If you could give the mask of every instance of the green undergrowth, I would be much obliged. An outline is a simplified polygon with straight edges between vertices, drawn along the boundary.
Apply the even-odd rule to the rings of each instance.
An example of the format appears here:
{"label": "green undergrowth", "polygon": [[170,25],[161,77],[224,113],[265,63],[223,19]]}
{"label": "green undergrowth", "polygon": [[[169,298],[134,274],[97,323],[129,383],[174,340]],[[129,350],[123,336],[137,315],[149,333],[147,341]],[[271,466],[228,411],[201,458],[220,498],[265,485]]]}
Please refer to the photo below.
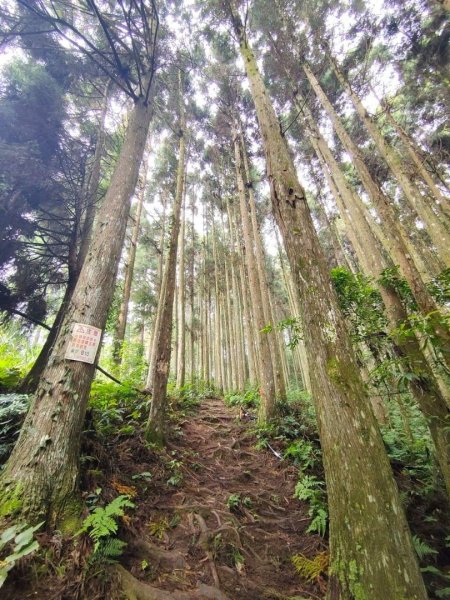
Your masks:
{"label": "green undergrowth", "polygon": [[18,437],[23,420],[29,407],[30,397],[26,395],[16,394],[10,394],[0,395],[0,466],[4,463],[11,452]]}
{"label": "green undergrowth", "polygon": [[[142,394],[137,391],[131,382],[126,382],[122,385],[100,379],[94,381],[91,390],[88,408],[87,428],[95,431],[101,438],[108,439],[115,436],[131,436],[144,428],[148,417],[151,400],[151,395]],[[200,382],[188,383],[178,389],[173,381],[169,381],[167,392],[167,415],[176,432],[176,423],[182,418],[191,415],[205,398],[214,394],[214,389]]]}
{"label": "green undergrowth", "polygon": [[[398,386],[386,398],[387,420],[381,431],[414,538],[414,543],[431,599],[447,597],[449,585],[450,533],[450,520],[444,488],[433,453],[433,446],[425,420],[411,396],[404,392],[399,393]],[[256,421],[250,432],[257,437],[256,447],[260,449],[274,450],[298,468],[298,479],[294,493],[296,498],[307,503],[311,520],[307,531],[317,533],[324,537],[328,534],[328,520],[326,490],[321,451],[313,403],[308,393],[303,390],[290,388],[286,402],[278,404],[278,418],[264,426],[257,426]],[[256,415],[260,399],[255,389],[249,389],[240,394],[228,394],[225,399],[228,405],[242,407],[246,412]]]}
{"label": "green undergrowth", "polygon": [[31,348],[27,335],[23,331],[17,324],[10,323],[6,326],[0,327],[0,393],[7,393],[15,391],[21,380],[28,372],[37,356],[38,352],[38,348]]}

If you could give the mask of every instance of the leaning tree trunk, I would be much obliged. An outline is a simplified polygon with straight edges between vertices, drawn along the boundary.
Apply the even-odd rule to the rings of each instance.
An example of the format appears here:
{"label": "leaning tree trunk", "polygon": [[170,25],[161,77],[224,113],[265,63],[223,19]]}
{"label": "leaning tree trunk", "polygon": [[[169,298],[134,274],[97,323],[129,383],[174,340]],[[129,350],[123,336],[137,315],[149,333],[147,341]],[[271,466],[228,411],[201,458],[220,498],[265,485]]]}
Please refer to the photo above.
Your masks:
{"label": "leaning tree trunk", "polygon": [[406,198],[426,227],[428,233],[440,256],[446,265],[450,264],[450,248],[448,231],[440,221],[438,217],[427,204],[418,190],[404,170],[401,156],[389,145],[364,107],[360,99],[353,90],[333,57],[328,53],[328,58],[336,77],[349,96],[357,113],[371,136],[380,154],[386,162],[390,170],[396,179]]}
{"label": "leaning tree trunk", "polygon": [[165,293],[160,298],[163,302],[161,316],[158,328],[155,332],[156,338],[156,345],[155,362],[152,374],[152,398],[146,432],[147,439],[161,445],[165,442],[166,402],[167,384],[170,366],[172,334],[172,323],[176,276],[177,249],[180,226],[180,215],[184,190],[185,174],[186,139],[186,127],[182,88],[182,75],[179,71],[179,107],[180,112],[179,133],[179,155],[177,171],[177,182],[175,199],[173,208],[172,223],[170,242],[162,287]]}
{"label": "leaning tree trunk", "polygon": [[[396,217],[391,205],[371,176],[356,146],[344,128],[339,118],[308,65],[304,64],[303,68],[322,105],[332,121],[334,128],[347,152],[352,156],[358,173],[373,205],[377,211],[383,223],[383,233],[379,238],[395,264],[398,264],[402,275],[408,283],[419,308],[424,315],[428,315],[429,323],[436,338],[442,346],[443,360],[450,364],[450,332],[438,307],[428,290],[414,260],[414,250],[408,242],[407,237]],[[379,235],[379,227],[376,235]]]}
{"label": "leaning tree trunk", "polygon": [[[378,283],[384,270],[390,265],[384,259],[377,239],[369,224],[370,214],[365,218],[365,206],[349,186],[338,164],[306,105],[303,100],[302,105],[306,115],[307,129],[310,133],[312,145],[319,159],[324,165],[324,174],[329,169],[336,185],[337,191],[335,199],[346,227],[348,236],[365,273],[373,278],[375,286],[380,293],[385,306],[388,319],[388,326],[397,354],[405,358],[411,371],[422,374],[420,381],[412,380],[410,387],[411,391],[428,424],[435,447],[436,457],[449,495],[450,497],[450,435],[448,431],[448,411],[445,400],[440,391],[432,369],[421,348],[420,342],[415,335],[407,336],[394,334],[407,322],[407,315],[400,298],[396,292]],[[377,414],[378,408],[376,397],[371,397],[374,413]]]}
{"label": "leaning tree trunk", "polygon": [[98,216],[98,225],[48,362],[40,380],[35,396],[21,431],[19,439],[1,477],[3,492],[2,509],[11,504],[11,498],[18,498],[13,503],[30,522],[43,517],[51,526],[70,517],[71,510],[78,511],[74,503],[78,478],[78,465],[81,435],[89,392],[96,365],[66,359],[65,356],[74,323],[82,323],[104,329],[114,289],[115,279],[126,229],[130,199],[136,185],[152,113],[152,104],[139,97],[131,114],[124,141],[111,182]]}
{"label": "leaning tree trunk", "polygon": [[283,237],[294,280],[300,294],[305,343],[310,363],[315,366],[310,372],[313,395],[316,405],[329,502],[331,567],[328,598],[352,600],[356,597],[374,600],[397,600],[401,598],[425,600],[427,596],[418,565],[404,513],[380,433],[356,365],[351,344],[307,205],[304,191],[300,184],[286,142],[281,133],[278,120],[265,87],[239,15],[233,3],[226,1],[245,66],[262,136],[274,215]]}

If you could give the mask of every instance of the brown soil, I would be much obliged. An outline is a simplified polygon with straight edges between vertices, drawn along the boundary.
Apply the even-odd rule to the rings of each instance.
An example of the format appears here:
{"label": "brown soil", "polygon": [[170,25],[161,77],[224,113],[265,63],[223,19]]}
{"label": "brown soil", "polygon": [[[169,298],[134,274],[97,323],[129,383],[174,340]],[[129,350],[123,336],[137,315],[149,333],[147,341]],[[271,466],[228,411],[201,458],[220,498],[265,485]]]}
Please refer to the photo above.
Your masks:
{"label": "brown soil", "polygon": [[[128,543],[119,567],[111,567],[107,577],[99,573],[86,577],[86,570],[81,568],[89,553],[89,539],[82,537],[67,559],[71,565],[61,577],[57,568],[36,579],[32,586],[8,587],[11,600],[40,599],[113,599],[124,597],[133,600],[183,600],[211,598],[217,600],[294,600],[320,599],[324,597],[326,584],[321,576],[313,582],[304,581],[296,572],[291,561],[292,555],[300,553],[311,559],[326,549],[321,537],[306,533],[309,524],[308,507],[292,497],[298,475],[298,470],[268,451],[255,449],[256,438],[250,431],[250,422],[240,420],[238,410],[227,408],[221,400],[209,397],[194,415],[187,417],[180,423],[165,452],[159,453],[148,449],[139,436],[118,439],[106,449],[93,440],[87,443],[87,453],[98,458],[99,468],[85,471],[83,486],[87,493],[100,485],[104,503],[120,493],[135,492],[135,509],[129,510],[120,528],[119,537]],[[135,476],[145,472],[153,473],[150,482]]]}

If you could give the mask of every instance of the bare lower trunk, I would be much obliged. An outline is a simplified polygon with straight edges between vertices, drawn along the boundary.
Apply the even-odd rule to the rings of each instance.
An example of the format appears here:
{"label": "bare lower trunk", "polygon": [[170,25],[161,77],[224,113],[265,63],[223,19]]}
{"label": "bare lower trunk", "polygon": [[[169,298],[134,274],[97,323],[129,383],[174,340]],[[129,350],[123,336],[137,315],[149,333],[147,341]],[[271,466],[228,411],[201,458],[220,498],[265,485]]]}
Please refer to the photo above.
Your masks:
{"label": "bare lower trunk", "polygon": [[282,401],[286,400],[286,384],[282,369],[282,363],[281,352],[278,341],[277,332],[272,317],[270,303],[270,292],[267,277],[262,240],[257,221],[256,214],[256,202],[250,172],[250,167],[247,155],[244,137],[241,131],[239,136],[241,144],[244,170],[246,181],[246,185],[248,189],[248,196],[251,218],[251,226],[250,231],[253,242],[255,258],[259,280],[263,312],[266,325],[270,324],[273,326],[272,331],[266,334],[268,336],[273,372],[275,380],[276,394],[277,398]]}

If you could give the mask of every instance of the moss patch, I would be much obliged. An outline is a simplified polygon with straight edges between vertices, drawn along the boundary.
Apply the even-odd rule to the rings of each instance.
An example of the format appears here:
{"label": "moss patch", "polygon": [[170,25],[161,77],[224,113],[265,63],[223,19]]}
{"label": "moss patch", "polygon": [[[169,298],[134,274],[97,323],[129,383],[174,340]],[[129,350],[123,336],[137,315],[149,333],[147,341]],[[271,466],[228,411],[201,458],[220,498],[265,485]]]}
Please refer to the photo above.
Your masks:
{"label": "moss patch", "polygon": [[22,505],[22,499],[23,487],[19,482],[14,488],[7,486],[3,487],[1,492],[0,503],[0,519],[8,516],[13,516],[20,512]]}

